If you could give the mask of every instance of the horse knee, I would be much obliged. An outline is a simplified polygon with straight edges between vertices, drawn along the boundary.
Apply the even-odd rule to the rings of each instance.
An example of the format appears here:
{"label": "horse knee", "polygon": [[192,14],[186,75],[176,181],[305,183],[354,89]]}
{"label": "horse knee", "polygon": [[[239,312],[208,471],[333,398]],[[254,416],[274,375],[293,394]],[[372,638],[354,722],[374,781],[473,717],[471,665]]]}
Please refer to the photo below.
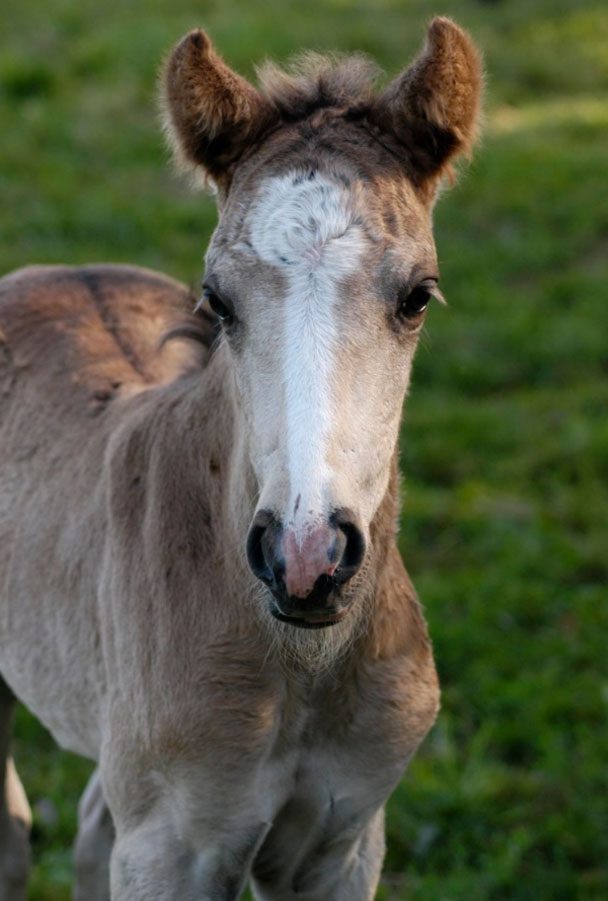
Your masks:
{"label": "horse knee", "polygon": [[191,889],[189,876],[190,864],[189,856],[185,848],[178,848],[176,842],[172,841],[169,832],[160,826],[155,827],[144,824],[135,830],[119,835],[115,842],[111,857],[110,876],[112,901],[170,901],[194,901],[195,896]]}
{"label": "horse knee", "polygon": [[241,842],[237,840],[236,847],[225,847],[231,843],[210,841],[204,850],[196,850],[191,840],[176,834],[173,823],[159,821],[142,824],[137,828],[127,833],[118,832],[111,859],[111,901],[199,901],[203,898],[215,901],[236,901],[242,894],[248,870]]}
{"label": "horse knee", "polygon": [[381,807],[355,835],[350,830],[341,838],[340,833],[326,837],[326,841],[318,848],[313,848],[294,869],[292,862],[285,858],[281,864],[280,856],[271,860],[271,867],[267,869],[268,860],[253,867],[252,889],[256,901],[371,901],[375,898],[385,852],[384,829],[384,811]]}

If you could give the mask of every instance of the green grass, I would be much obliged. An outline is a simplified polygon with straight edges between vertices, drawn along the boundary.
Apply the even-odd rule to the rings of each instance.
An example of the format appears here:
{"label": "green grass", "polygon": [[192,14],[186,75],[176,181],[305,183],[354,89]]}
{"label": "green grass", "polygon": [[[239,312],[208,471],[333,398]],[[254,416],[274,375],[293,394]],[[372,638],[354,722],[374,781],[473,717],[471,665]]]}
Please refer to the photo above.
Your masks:
{"label": "green grass", "polygon": [[[162,269],[189,282],[199,280],[204,246],[214,222],[213,204],[171,176],[157,123],[155,83],[159,60],[177,38],[194,24],[205,24],[232,65],[251,76],[253,63],[268,55],[283,59],[299,47],[364,49],[394,73],[417,47],[428,15],[444,11],[469,28],[486,53],[488,84],[486,136],[478,158],[436,212],[436,235],[448,308],[433,308],[418,356],[403,431],[404,496],[401,549],[426,608],[443,689],[443,708],[437,724],[389,804],[387,865],[379,898],[422,901],[580,899],[608,898],[608,514],[608,329],[608,194],[606,183],[608,140],[608,13],[603,3],[574,0],[447,1],[437,6],[416,0],[266,2],[90,2],[25,0],[0,8],[0,272],[31,262],[129,261]],[[76,800],[90,765],[58,750],[42,728],[22,709],[17,724],[14,753],[35,810],[33,901],[67,901]]]}

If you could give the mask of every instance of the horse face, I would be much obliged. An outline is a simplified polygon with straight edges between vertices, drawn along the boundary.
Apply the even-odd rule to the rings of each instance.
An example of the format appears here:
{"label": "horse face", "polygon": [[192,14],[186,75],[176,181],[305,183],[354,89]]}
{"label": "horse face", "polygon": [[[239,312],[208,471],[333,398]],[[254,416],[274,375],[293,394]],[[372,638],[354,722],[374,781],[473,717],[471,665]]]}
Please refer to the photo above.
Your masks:
{"label": "horse face", "polygon": [[468,36],[447,18],[437,17],[430,23],[422,53],[380,93],[374,91],[374,73],[360,57],[341,63],[309,55],[287,73],[270,64],[260,71],[260,90],[226,66],[203,31],[193,31],[178,44],[167,61],[163,83],[167,130],[178,161],[218,187],[221,217],[208,254],[207,286],[211,304],[223,319],[226,341],[231,354],[250,467],[257,483],[258,501],[248,540],[248,557],[253,572],[272,589],[274,616],[302,626],[325,626],[344,618],[350,598],[360,595],[374,517],[387,490],[391,461],[396,445],[401,408],[426,301],[437,277],[429,214],[440,181],[458,154],[469,154],[476,138],[482,77],[480,59]]}
{"label": "horse face", "polygon": [[[301,169],[258,177],[235,193],[240,200],[226,203],[208,253],[204,285],[211,306],[222,319],[225,340],[232,359],[249,460],[257,484],[258,500],[248,539],[248,559],[254,574],[270,587],[273,597],[271,609],[276,618],[309,628],[334,624],[345,616],[370,544],[370,526],[387,490],[412,359],[428,301],[438,277],[428,212],[404,177],[383,192],[379,178],[363,184],[352,171]],[[250,200],[243,216],[243,196]]]}

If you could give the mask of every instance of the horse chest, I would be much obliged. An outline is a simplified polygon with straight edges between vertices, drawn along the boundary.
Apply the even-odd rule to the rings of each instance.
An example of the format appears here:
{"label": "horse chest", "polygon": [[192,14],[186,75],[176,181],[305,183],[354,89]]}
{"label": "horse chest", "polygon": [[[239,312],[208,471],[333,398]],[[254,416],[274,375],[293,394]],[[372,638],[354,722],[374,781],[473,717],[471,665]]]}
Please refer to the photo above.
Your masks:
{"label": "horse chest", "polygon": [[403,748],[387,748],[381,715],[376,720],[379,732],[365,736],[358,714],[344,720],[334,711],[304,706],[284,714],[271,742],[257,757],[249,757],[246,768],[239,759],[244,747],[225,748],[219,772],[216,761],[190,769],[184,782],[180,779],[172,785],[172,820],[178,823],[178,830],[194,847],[206,850],[200,859],[204,871],[201,884],[219,865],[231,872],[234,860],[244,868],[251,868],[258,881],[279,887],[297,884],[301,874],[317,872],[317,861],[335,859],[336,872],[348,857],[347,848],[355,847],[372,822],[379,819],[386,798],[401,774],[405,760]]}
{"label": "horse chest", "polygon": [[382,802],[401,774],[411,752],[411,746],[404,728],[400,734],[400,740],[396,740],[394,711],[380,704],[374,710],[358,695],[337,692],[335,697],[321,701],[313,691],[310,704],[303,704],[299,711],[283,717],[274,742],[273,750],[262,767],[268,782],[277,787],[272,817],[276,825],[289,830],[289,824],[308,825],[314,831],[318,826],[331,820],[333,829],[339,830],[360,811],[367,811]]}
{"label": "horse chest", "polygon": [[[205,844],[202,835],[222,835],[222,842],[229,844],[234,840],[240,846],[252,836],[265,835],[263,847],[273,849],[274,859],[293,856],[294,848],[315,847],[330,836],[354,829],[380,807],[400,776],[412,749],[406,740],[395,742],[394,723],[389,724],[390,710],[351,701],[351,710],[340,693],[329,703],[320,703],[316,691],[305,701],[299,686],[296,692],[288,692],[276,701],[274,716],[269,716],[266,704],[259,706],[264,712],[264,724],[250,721],[248,733],[241,728],[239,741],[224,741],[220,755],[216,742],[172,782],[174,814],[185,834],[199,833],[196,843]],[[243,829],[236,830],[233,825],[244,820]],[[231,723],[224,716],[223,725],[227,730]],[[242,727],[242,711],[238,711],[238,724]],[[266,739],[260,739],[266,729]]]}

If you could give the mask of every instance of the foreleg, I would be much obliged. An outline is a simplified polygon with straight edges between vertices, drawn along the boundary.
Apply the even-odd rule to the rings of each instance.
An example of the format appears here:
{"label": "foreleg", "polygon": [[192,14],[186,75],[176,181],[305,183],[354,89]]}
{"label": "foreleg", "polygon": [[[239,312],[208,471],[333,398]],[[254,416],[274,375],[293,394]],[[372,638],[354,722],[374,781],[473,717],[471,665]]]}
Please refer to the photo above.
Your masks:
{"label": "foreleg", "polygon": [[103,793],[99,770],[95,769],[81,798],[78,809],[79,828],[74,850],[74,866],[75,870],[74,901],[110,901],[110,859],[115,837],[114,824]]}
{"label": "foreleg", "polygon": [[118,834],[111,861],[111,901],[237,901],[244,889],[255,847],[251,835],[239,834],[237,829],[224,837],[210,834],[206,849],[197,850],[189,837],[178,834],[172,822],[151,819],[134,830]]}
{"label": "foreleg", "polygon": [[348,828],[334,836],[328,836],[294,868],[287,855],[283,859],[283,865],[274,853],[272,834],[268,846],[263,848],[259,859],[254,862],[252,887],[256,901],[373,901],[379,881],[385,849],[384,828],[384,810],[380,809],[354,836]]}
{"label": "foreleg", "polygon": [[[114,816],[116,838],[111,857],[110,877],[112,901],[237,901],[241,896],[248,878],[252,862],[269,827],[253,813],[248,816],[247,795],[242,792],[232,800],[229,786],[222,793],[215,784],[210,791],[204,784],[204,768],[193,765],[191,779],[170,778],[171,785],[161,786],[162,778],[147,778],[140,770],[121,774],[122,787],[118,792],[110,780],[107,796]],[[221,794],[221,805],[214,797]]]}

